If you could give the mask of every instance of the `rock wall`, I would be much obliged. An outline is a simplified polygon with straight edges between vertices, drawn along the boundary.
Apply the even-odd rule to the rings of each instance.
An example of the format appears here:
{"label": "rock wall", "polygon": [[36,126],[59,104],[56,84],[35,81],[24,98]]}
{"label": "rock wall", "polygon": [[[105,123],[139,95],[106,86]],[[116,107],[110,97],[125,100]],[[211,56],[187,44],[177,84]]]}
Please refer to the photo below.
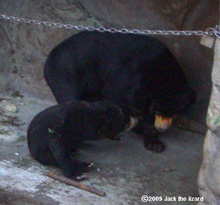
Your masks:
{"label": "rock wall", "polygon": [[[0,30],[1,39],[0,46],[0,76],[1,74],[0,83],[0,92],[6,92],[11,94],[19,92],[21,95],[30,96],[53,98],[52,94],[47,86],[43,76],[43,68],[46,57],[52,49],[55,46],[66,38],[77,32],[76,30],[69,30],[52,27],[39,26],[31,24],[19,23],[17,22],[0,20],[1,21]],[[3,1],[5,0],[0,0],[0,13],[15,16],[32,19],[55,22],[100,26],[101,24],[96,20],[90,17],[81,7],[80,3],[71,3],[71,1],[57,0],[52,1],[22,0],[17,1],[11,0]]]}
{"label": "rock wall", "polygon": [[205,203],[201,202],[200,204],[209,204],[218,205],[220,202],[220,38],[216,42],[215,51],[215,55],[213,68],[212,75],[212,92],[208,111],[207,120],[207,124],[209,129],[206,135],[203,154],[204,154],[203,159],[203,163],[200,170],[198,182],[200,195],[205,197]]}

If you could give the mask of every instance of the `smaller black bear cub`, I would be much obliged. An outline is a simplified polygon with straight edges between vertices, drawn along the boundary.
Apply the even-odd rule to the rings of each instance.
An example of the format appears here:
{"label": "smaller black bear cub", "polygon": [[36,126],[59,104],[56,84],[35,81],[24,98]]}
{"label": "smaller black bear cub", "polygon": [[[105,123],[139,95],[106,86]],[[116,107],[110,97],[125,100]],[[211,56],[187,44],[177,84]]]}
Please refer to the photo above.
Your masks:
{"label": "smaller black bear cub", "polygon": [[137,120],[123,113],[122,109],[115,105],[107,101],[91,102],[82,102],[73,102],[65,103],[50,107],[37,115],[31,122],[28,129],[27,140],[28,138],[28,146],[31,154],[37,161],[43,164],[56,166],[62,169],[64,176],[78,180],[81,180],[85,177],[81,174],[88,171],[92,167],[92,163],[78,161],[73,159],[73,152],[85,141],[94,140],[98,140],[106,138],[113,139],[118,139],[118,136],[122,131],[132,129],[137,124]]}

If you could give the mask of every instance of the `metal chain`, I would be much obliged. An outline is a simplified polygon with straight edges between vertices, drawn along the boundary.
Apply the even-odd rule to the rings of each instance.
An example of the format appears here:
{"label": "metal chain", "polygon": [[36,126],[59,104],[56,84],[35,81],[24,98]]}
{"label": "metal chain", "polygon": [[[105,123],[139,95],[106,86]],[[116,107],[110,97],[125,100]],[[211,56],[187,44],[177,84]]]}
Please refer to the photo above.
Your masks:
{"label": "metal chain", "polygon": [[81,30],[94,31],[103,32],[118,33],[131,34],[152,35],[163,35],[184,36],[189,36],[193,35],[200,36],[204,35],[215,36],[220,39],[220,33],[218,25],[214,28],[210,27],[206,31],[198,30],[194,31],[186,30],[182,31],[174,30],[146,30],[119,28],[112,28],[98,27],[90,26],[74,25],[70,24],[56,23],[45,21],[36,20],[11,16],[0,14],[0,19],[7,20],[12,20],[17,22],[21,22],[31,24],[42,25],[52,27]]}

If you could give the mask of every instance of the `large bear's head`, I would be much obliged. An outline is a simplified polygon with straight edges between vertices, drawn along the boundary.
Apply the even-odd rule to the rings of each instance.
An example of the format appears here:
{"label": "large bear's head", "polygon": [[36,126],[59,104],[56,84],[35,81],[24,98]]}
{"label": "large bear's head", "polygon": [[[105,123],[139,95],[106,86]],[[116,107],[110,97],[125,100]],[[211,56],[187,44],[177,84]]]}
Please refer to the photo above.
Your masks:
{"label": "large bear's head", "polygon": [[155,116],[155,122],[154,124],[156,129],[160,131],[164,131],[168,129],[172,124],[173,119],[177,116],[185,112],[186,111],[195,103],[196,99],[196,94],[194,90],[187,86],[183,88],[180,91],[175,93],[159,94],[153,98],[150,110],[150,112],[154,114]]}
{"label": "large bear's head", "polygon": [[154,122],[155,128],[159,131],[164,131],[168,129],[172,124],[173,119],[177,116],[186,111],[195,103],[196,99],[196,94],[194,90],[187,85],[185,85],[182,87],[168,90],[164,89],[159,92],[153,92],[147,88],[145,89],[139,89],[137,90],[133,99],[132,106],[135,108],[129,109],[138,116],[150,116]]}

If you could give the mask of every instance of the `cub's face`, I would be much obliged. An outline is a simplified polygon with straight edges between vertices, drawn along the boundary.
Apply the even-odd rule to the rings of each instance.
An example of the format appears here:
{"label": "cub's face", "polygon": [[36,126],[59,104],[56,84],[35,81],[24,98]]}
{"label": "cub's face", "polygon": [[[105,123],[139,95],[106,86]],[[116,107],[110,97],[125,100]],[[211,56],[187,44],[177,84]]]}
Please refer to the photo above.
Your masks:
{"label": "cub's face", "polygon": [[106,109],[100,113],[99,114],[97,118],[99,119],[98,122],[100,128],[101,126],[101,130],[99,133],[102,139],[102,135],[103,137],[104,138],[108,138],[116,140],[120,138],[117,137],[123,132],[131,129],[137,125],[138,120],[132,117],[130,117],[130,114],[126,112],[125,112],[118,106],[114,104],[107,101],[101,103],[105,106],[102,106]]}

